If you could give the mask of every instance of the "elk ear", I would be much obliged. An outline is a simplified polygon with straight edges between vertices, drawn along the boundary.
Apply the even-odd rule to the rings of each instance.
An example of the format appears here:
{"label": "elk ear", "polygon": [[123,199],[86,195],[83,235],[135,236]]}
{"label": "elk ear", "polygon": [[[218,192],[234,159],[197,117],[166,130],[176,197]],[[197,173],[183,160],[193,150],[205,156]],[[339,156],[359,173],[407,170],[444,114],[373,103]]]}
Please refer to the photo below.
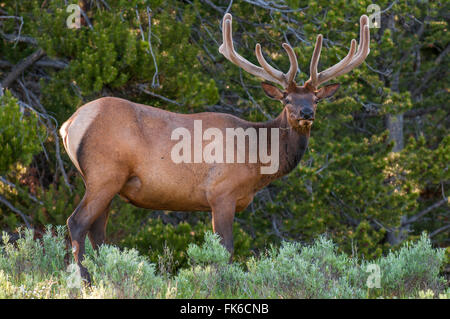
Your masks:
{"label": "elk ear", "polygon": [[321,99],[328,98],[335,94],[335,93],[338,89],[340,86],[340,84],[331,84],[329,85],[328,85],[319,89],[315,94],[316,94],[317,98]]}
{"label": "elk ear", "polygon": [[282,100],[285,96],[285,94],[279,89],[275,86],[271,84],[263,82],[262,81],[261,85],[263,89],[267,96],[273,99],[278,100]]}

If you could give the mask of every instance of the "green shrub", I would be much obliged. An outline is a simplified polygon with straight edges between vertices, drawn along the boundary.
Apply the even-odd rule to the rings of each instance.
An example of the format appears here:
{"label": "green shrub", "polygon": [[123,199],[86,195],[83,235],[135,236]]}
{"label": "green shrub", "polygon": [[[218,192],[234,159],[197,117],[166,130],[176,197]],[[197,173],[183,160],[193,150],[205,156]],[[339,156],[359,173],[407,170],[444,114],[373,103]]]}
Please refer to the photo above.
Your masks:
{"label": "green shrub", "polygon": [[211,264],[224,266],[230,259],[230,254],[225,247],[220,244],[220,236],[209,231],[204,235],[205,241],[201,248],[195,244],[190,244],[187,252],[190,259],[191,264],[195,265],[198,264]]}
{"label": "green shrub", "polygon": [[[450,138],[448,120],[448,55],[443,54],[448,44],[448,24],[439,1],[392,2],[386,0],[376,2],[386,10],[383,18],[396,17],[389,27],[371,28],[371,51],[365,63],[349,74],[339,77],[341,88],[334,97],[320,104],[307,151],[296,170],[258,193],[248,209],[238,215],[242,238],[235,234],[235,255],[238,260],[248,257],[250,249],[257,253],[269,243],[280,244],[282,239],[312,243],[318,234],[326,232],[341,251],[374,261],[398,243],[388,231],[397,229],[408,239],[417,238],[423,230],[434,231],[443,228],[448,219],[447,204],[437,207],[412,224],[410,229],[402,229],[402,220],[416,215],[438,202],[450,186]],[[1,40],[2,77],[14,70],[7,64],[16,65],[41,47],[49,59],[67,63],[65,68],[42,67],[37,62],[24,71],[11,86],[11,92],[22,101],[55,118],[60,125],[83,104],[102,96],[116,96],[162,109],[185,113],[215,111],[231,113],[249,121],[264,121],[281,113],[282,105],[267,98],[260,86],[260,80],[232,64],[219,53],[222,14],[206,1],[123,1],[91,1],[86,11],[93,25],[74,29],[65,27],[68,1],[37,1],[2,1],[2,15],[23,17],[21,24],[17,19],[2,19],[2,32],[10,36],[22,35],[13,41]],[[0,182],[0,224],[2,229],[14,230],[23,221],[11,205],[30,217],[30,224],[38,228],[48,224],[63,224],[82,196],[83,189],[78,187],[69,192],[61,172],[64,166],[72,186],[82,179],[75,180],[76,170],[59,142],[63,164],[58,160],[54,135],[37,129],[45,121],[29,108],[25,108],[6,90],[0,101],[0,175],[16,187]],[[236,2],[229,8],[235,18],[234,41],[239,54],[255,62],[254,45],[260,41],[271,63],[281,70],[289,69],[289,59],[280,51],[279,40],[290,42],[296,52],[300,68],[308,67],[314,48],[314,37],[320,32],[334,42],[325,49],[320,59],[323,66],[335,65],[346,54],[351,38],[358,38],[358,18],[374,0],[346,1],[346,10],[334,10],[342,6],[342,0],[318,0],[313,2],[286,0],[285,5],[303,9],[282,13],[243,1]],[[108,229],[110,243],[135,248],[156,264],[166,248],[171,250],[176,268],[187,266],[186,250],[190,243],[201,242],[204,231],[210,229],[210,223],[198,218],[193,224],[189,213],[168,222],[148,221],[149,214],[121,202],[112,204],[111,222]],[[397,153],[393,152],[385,117],[404,113],[404,149]],[[448,246],[448,232],[434,233],[433,242]],[[309,72],[300,72],[296,78],[298,85],[307,80]],[[391,75],[382,76],[375,70],[385,70],[388,64]],[[143,84],[151,94],[139,90]],[[300,38],[296,21],[301,21]],[[400,81],[391,81],[396,73]],[[423,30],[420,38],[414,31]],[[151,86],[155,79],[160,84]],[[147,7],[153,11],[147,16]]]}
{"label": "green shrub", "polygon": [[19,106],[17,99],[13,97],[10,91],[6,90],[4,94],[0,93],[0,175],[6,174],[14,165],[21,164],[25,166],[30,164],[33,155],[39,151],[40,147],[38,140],[38,135],[42,133],[37,124],[37,117],[35,113],[23,110],[23,107]]}
{"label": "green shrub", "polygon": [[406,242],[400,250],[396,251],[392,251],[385,257],[381,257],[375,261],[379,265],[382,274],[381,281],[381,286],[385,293],[389,295],[405,296],[418,293],[418,291],[431,289],[435,291],[441,291],[445,284],[445,279],[439,276],[440,271],[445,262],[445,250],[432,248],[430,238],[424,233],[416,243]]}
{"label": "green shrub", "polygon": [[363,296],[362,292],[357,286],[354,290],[348,277],[357,270],[356,260],[348,258],[345,254],[337,254],[335,245],[330,241],[321,236],[312,246],[303,246],[298,243],[290,243],[284,242],[279,249],[272,248],[267,255],[258,260],[254,258],[249,261],[248,265],[250,277],[250,282],[254,285],[255,291],[263,297],[279,297],[286,296],[294,298],[359,298]]}
{"label": "green shrub", "polygon": [[[123,238],[119,240],[120,245],[124,247],[135,248],[142,254],[149,256],[151,262],[160,264],[164,262],[163,258],[170,250],[171,258],[171,265],[162,268],[172,272],[189,265],[189,258],[186,252],[191,244],[202,242],[204,237],[204,233],[211,230],[212,226],[208,216],[204,213],[199,213],[194,216],[201,220],[189,222],[180,222],[175,226],[170,223],[164,223],[161,218],[149,218],[144,225],[140,225],[140,218],[129,218],[135,213],[146,213],[129,205],[123,208],[120,213],[122,217],[118,216],[114,213],[111,219],[112,229],[117,229],[121,226],[132,228]],[[246,233],[238,223],[235,223],[233,228],[234,246],[234,260],[243,262],[251,253],[251,247],[252,239],[250,235]],[[118,221],[122,218],[127,218],[127,223]],[[130,219],[132,224],[135,225],[134,229],[128,225]],[[153,214],[147,212],[148,217]],[[132,214],[128,213],[133,210]]]}
{"label": "green shrub", "polygon": [[0,298],[371,298],[375,297],[392,298],[450,298],[450,291],[439,271],[445,263],[444,250],[432,248],[430,241],[425,234],[415,243],[407,243],[400,249],[372,262],[380,267],[380,288],[367,288],[369,261],[352,258],[340,252],[332,241],[322,236],[309,246],[294,242],[283,242],[280,248],[272,247],[261,256],[248,259],[245,267],[238,263],[229,263],[229,253],[220,243],[219,236],[207,231],[202,245],[190,244],[187,253],[191,266],[180,269],[176,275],[160,275],[155,272],[156,265],[133,249],[122,249],[109,245],[103,245],[95,252],[87,241],[86,257],[83,263],[91,273],[92,285],[88,287],[81,282],[74,286],[73,258],[67,258],[68,252],[62,227],[57,227],[55,234],[49,226],[41,239],[35,239],[32,230],[19,231],[20,238],[14,243],[10,243],[7,234],[3,233],[3,243],[0,247]]}
{"label": "green shrub", "polygon": [[174,280],[178,289],[177,293],[177,297],[184,298],[206,298],[211,297],[218,298],[231,297],[233,296],[238,297],[240,292],[239,289],[241,282],[246,279],[245,273],[239,264],[230,264],[230,254],[225,247],[220,244],[220,237],[208,230],[204,236],[204,242],[200,247],[196,244],[190,244],[187,253],[189,258],[189,262],[193,267],[190,269],[181,269],[178,275]]}
{"label": "green shrub", "polygon": [[139,255],[137,250],[133,249],[126,249],[122,251],[116,247],[102,244],[96,252],[91,251],[83,262],[91,275],[93,285],[101,286],[112,293],[111,297],[128,298],[150,298],[155,297],[162,284],[162,278],[155,276],[155,265],[150,263],[147,258]]}
{"label": "green shrub", "polygon": [[56,234],[53,234],[53,230],[51,226],[47,226],[45,234],[39,239],[34,239],[35,233],[31,230],[27,229],[18,231],[19,239],[13,244],[5,231],[2,235],[3,244],[0,247],[0,298],[48,298],[60,296],[60,291],[65,289],[66,283],[65,259],[68,253],[65,242],[65,228],[62,226],[56,226]]}
{"label": "green shrub", "polygon": [[64,236],[65,236],[65,227],[61,226],[56,226],[56,236],[53,236],[51,226],[47,226],[46,231],[41,240],[34,240],[34,231],[27,229],[23,231],[19,228],[19,238],[15,244],[10,243],[8,234],[4,232],[2,236],[3,240],[3,244],[0,248],[0,270],[4,271],[18,281],[25,275],[31,275],[38,280],[49,276],[57,276],[62,271],[64,271],[65,259],[67,252]]}

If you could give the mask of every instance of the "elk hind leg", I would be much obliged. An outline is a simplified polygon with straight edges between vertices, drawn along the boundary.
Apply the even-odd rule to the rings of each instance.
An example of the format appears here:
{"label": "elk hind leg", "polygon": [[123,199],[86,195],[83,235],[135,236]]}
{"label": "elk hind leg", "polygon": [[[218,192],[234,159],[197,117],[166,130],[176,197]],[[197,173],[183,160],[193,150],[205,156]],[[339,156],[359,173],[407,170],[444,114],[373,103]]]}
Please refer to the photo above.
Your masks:
{"label": "elk hind leg", "polygon": [[75,261],[80,268],[82,278],[89,282],[90,282],[90,278],[89,274],[84,266],[82,266],[85,250],[85,239],[87,234],[97,219],[102,217],[102,215],[107,209],[112,199],[120,188],[111,187],[111,184],[101,185],[101,187],[93,187],[88,184],[85,195],[83,199],[72,215],[68,218],[67,222],[72,244],[72,250]]}
{"label": "elk hind leg", "polygon": [[109,213],[110,204],[108,204],[106,208],[102,214],[94,221],[88,232],[88,236],[93,248],[97,250],[99,246],[105,243],[106,235],[106,229]]}

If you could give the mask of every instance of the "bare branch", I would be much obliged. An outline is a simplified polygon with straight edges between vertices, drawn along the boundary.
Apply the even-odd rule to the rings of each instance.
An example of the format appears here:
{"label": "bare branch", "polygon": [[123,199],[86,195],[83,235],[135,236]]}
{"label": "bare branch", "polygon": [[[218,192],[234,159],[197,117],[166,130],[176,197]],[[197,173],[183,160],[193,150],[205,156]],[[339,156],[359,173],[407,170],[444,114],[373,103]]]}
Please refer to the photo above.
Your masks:
{"label": "bare branch", "polygon": [[[152,47],[151,38],[152,35],[151,30],[151,10],[147,5],[148,26],[148,37],[147,41],[149,45],[149,50],[148,48],[147,53],[150,53],[153,59],[154,64],[155,68],[155,72],[152,79],[152,85],[151,83],[152,88],[159,88],[160,86],[158,75],[158,67],[155,55],[154,54]],[[145,38],[143,29],[140,21],[140,17],[139,12],[137,7],[137,5],[135,9],[137,20],[138,22],[141,35],[142,41],[145,41]]]}
{"label": "bare branch", "polygon": [[40,117],[44,118],[46,121],[46,127],[52,134],[54,138],[55,142],[55,154],[58,165],[64,180],[70,192],[72,192],[72,186],[69,181],[67,174],[65,171],[62,159],[60,153],[59,136],[57,131],[58,123],[56,119],[53,116],[49,115],[43,106],[40,102],[39,98],[34,95],[31,91],[27,90],[23,83],[19,82],[22,88],[25,92],[27,96],[31,97],[34,101],[34,102],[39,108],[41,112],[40,112],[35,109],[30,105],[19,100],[18,104],[31,110],[35,113]]}
{"label": "bare branch", "polygon": [[[39,107],[43,113],[47,116],[48,120],[48,126],[51,132],[54,137],[55,143],[55,154],[57,162],[65,183],[71,194],[72,190],[72,186],[69,181],[67,174],[64,168],[63,162],[61,158],[60,149],[59,137],[57,129],[58,125],[58,123],[56,119],[48,114],[43,105],[41,104],[39,99],[30,91],[29,93],[35,102]],[[52,122],[52,120],[54,122],[54,126]]]}
{"label": "bare branch", "polygon": [[272,215],[272,226],[273,232],[276,236],[282,240],[286,241],[286,239],[281,233],[278,228],[277,223],[277,221],[275,215]]}
{"label": "bare branch", "polygon": [[421,218],[425,215],[437,208],[445,204],[448,204],[449,200],[449,198],[445,198],[423,210],[417,214],[409,218],[403,223],[402,222],[402,226],[404,226],[415,222]]}
{"label": "bare branch", "polygon": [[29,36],[23,36],[11,34],[6,34],[1,31],[0,30],[0,35],[6,40],[10,42],[21,42],[28,43],[32,45],[37,46],[38,44],[37,40]]}
{"label": "bare branch", "polygon": [[15,42],[14,47],[16,46],[19,41],[20,36],[23,25],[24,24],[23,17],[19,16],[0,16],[0,19],[13,19],[18,20],[20,21],[20,25],[19,28],[18,33],[12,41],[14,41]]}
{"label": "bare branch", "polygon": [[233,0],[230,0],[230,2],[226,10],[225,9],[225,14],[229,12],[232,6],[233,2]]}
{"label": "bare branch", "polygon": [[450,223],[448,224],[447,224],[433,231],[429,236],[430,238],[435,236],[440,233],[445,231],[450,230]]}
{"label": "bare branch", "polygon": [[5,198],[1,195],[0,196],[0,203],[2,203],[15,213],[19,215],[25,223],[26,227],[30,229],[31,227],[31,226],[28,220],[29,217],[27,216],[21,211],[15,207]]}
{"label": "bare branch", "polygon": [[93,25],[91,24],[90,20],[87,15],[85,11],[84,10],[80,8],[80,11],[86,23],[89,27],[91,29],[93,29]]}
{"label": "bare branch", "polygon": [[272,1],[268,2],[261,0],[243,0],[246,2],[253,5],[269,10],[284,13],[297,12],[302,11],[306,8],[290,9],[288,5],[278,4]]}
{"label": "bare branch", "polygon": [[111,7],[109,6],[105,0],[101,0],[101,1],[106,8],[111,11]]}
{"label": "bare branch", "polygon": [[[58,69],[63,69],[67,67],[68,63],[65,62],[60,60],[54,60],[49,58],[43,57],[43,58],[35,62],[34,65],[38,67],[46,67]],[[0,60],[0,68],[5,68],[12,67],[15,65],[10,62],[6,60]]]}
{"label": "bare branch", "polygon": [[178,102],[167,98],[163,96],[153,92],[147,90],[144,85],[141,84],[137,86],[140,91],[147,94],[158,98],[170,103],[179,106],[181,106],[184,105]]}
{"label": "bare branch", "polygon": [[217,6],[212,2],[208,0],[201,0],[201,1],[210,6],[214,9],[222,14],[226,13],[225,12],[223,9]]}
{"label": "bare branch", "polygon": [[421,84],[413,91],[412,96],[416,96],[422,92],[422,90],[428,87],[429,83],[434,76],[436,71],[441,70],[440,63],[443,58],[450,52],[450,45],[447,45],[447,46],[439,55],[435,60],[434,62],[435,66],[427,71],[427,73],[422,77],[421,78]]}
{"label": "bare branch", "polygon": [[45,55],[45,53],[43,49],[39,48],[39,49],[29,56],[24,59],[16,65],[13,69],[6,77],[1,83],[1,87],[5,88],[9,87],[20,75],[23,71]]}
{"label": "bare branch", "polygon": [[239,69],[240,79],[241,84],[244,89],[245,90],[247,95],[249,98],[258,109],[267,119],[272,120],[272,117],[263,110],[262,108],[256,101],[250,93],[247,88],[243,80],[242,73],[241,69]]}
{"label": "bare branch", "polygon": [[[441,110],[442,110],[442,107],[438,106],[431,106],[431,107],[416,109],[410,110],[404,113],[404,117],[408,118],[412,118]],[[384,114],[380,114],[377,110],[373,112],[361,113],[356,113],[352,114],[353,118],[353,119],[358,120],[377,117],[384,116]]]}
{"label": "bare branch", "polygon": [[11,67],[14,65],[8,61],[4,60],[0,60],[0,68],[6,68]]}
{"label": "bare branch", "polygon": [[153,59],[155,68],[155,72],[152,79],[152,88],[159,88],[160,86],[158,75],[158,67],[154,53],[152,47],[151,38],[152,34],[151,29],[151,9],[147,6],[148,26],[148,37],[149,49]]}
{"label": "bare branch", "polygon": [[46,67],[58,69],[63,69],[67,67],[68,65],[69,64],[65,62],[60,60],[52,60],[54,59],[46,58],[45,57],[35,63],[36,66],[41,67]]}
{"label": "bare branch", "polygon": [[7,180],[2,176],[0,176],[0,182],[1,182],[7,185],[12,188],[17,190],[17,191],[26,193],[29,198],[35,202],[41,205],[43,205],[43,202],[39,200],[34,196],[29,193],[24,191],[16,186],[16,185],[11,182]]}

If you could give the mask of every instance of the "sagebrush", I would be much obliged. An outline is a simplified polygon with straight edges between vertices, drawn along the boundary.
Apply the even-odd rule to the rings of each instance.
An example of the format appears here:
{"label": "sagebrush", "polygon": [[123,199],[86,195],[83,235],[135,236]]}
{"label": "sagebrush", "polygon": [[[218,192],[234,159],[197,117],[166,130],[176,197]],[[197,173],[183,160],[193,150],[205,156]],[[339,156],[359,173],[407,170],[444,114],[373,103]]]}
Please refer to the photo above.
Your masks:
{"label": "sagebrush", "polygon": [[[398,250],[372,261],[350,257],[344,253],[339,253],[335,244],[324,236],[318,237],[312,245],[305,245],[295,242],[283,242],[280,248],[272,247],[259,257],[248,258],[244,263],[229,263],[229,253],[221,244],[217,235],[206,231],[203,245],[191,244],[187,250],[189,265],[175,273],[168,273],[162,268],[149,261],[148,257],[140,255],[136,249],[123,249],[110,245],[103,245],[95,252],[89,244],[84,262],[92,277],[92,286],[76,281],[71,253],[67,248],[64,228],[60,225],[54,229],[50,225],[41,239],[35,239],[32,230],[19,230],[20,239],[11,244],[8,234],[3,233],[3,242],[0,247],[0,298],[370,298],[374,297],[393,298],[450,298],[450,290],[445,279],[440,273],[446,262],[444,249],[432,248],[429,238],[424,234],[415,243],[409,242]],[[370,274],[367,270],[369,264],[376,264],[380,270],[380,288],[367,288],[367,281]]]}

